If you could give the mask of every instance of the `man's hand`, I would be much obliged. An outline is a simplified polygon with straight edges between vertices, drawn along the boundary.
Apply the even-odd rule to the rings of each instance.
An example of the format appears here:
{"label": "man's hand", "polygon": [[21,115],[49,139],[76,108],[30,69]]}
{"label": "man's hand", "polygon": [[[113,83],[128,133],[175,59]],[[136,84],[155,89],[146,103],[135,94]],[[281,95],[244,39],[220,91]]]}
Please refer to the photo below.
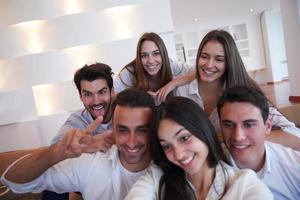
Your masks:
{"label": "man's hand", "polygon": [[109,130],[95,136],[91,135],[101,123],[104,117],[99,117],[91,123],[86,129],[72,129],[68,131],[60,142],[52,146],[52,153],[57,155],[61,155],[60,161],[69,158],[79,157],[83,153],[92,153],[98,151],[106,151],[110,148],[113,143],[114,145],[114,139],[111,131]]}

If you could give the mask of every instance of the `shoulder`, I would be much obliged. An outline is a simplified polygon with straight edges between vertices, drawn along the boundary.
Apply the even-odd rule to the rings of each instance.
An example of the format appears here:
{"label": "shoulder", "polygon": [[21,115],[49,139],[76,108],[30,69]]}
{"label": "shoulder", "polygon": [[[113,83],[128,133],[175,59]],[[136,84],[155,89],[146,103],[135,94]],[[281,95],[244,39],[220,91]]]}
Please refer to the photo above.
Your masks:
{"label": "shoulder", "polygon": [[126,198],[124,199],[129,200],[153,200],[158,199],[158,192],[159,182],[162,175],[162,173],[161,169],[157,166],[153,164],[149,164],[151,165],[149,166],[146,174],[140,177],[130,190]]}
{"label": "shoulder", "polygon": [[132,87],[134,82],[135,82],[134,69],[133,67],[129,66],[126,68],[121,69],[121,71],[117,74],[116,75],[113,80],[114,80],[114,88],[117,93],[127,88]]}
{"label": "shoulder", "polygon": [[255,172],[249,169],[235,169],[232,167],[224,163],[224,165],[223,165],[225,169],[228,174],[228,188],[226,192],[225,196],[230,197],[236,196],[237,197],[243,199],[273,199],[273,198],[272,194],[268,188],[257,176]]}
{"label": "shoulder", "polygon": [[292,149],[283,145],[266,141],[265,144],[266,149],[267,151],[267,155],[271,161],[275,162],[273,161],[279,162],[283,165],[289,165],[290,167],[294,167],[299,166],[300,160],[300,152]]}

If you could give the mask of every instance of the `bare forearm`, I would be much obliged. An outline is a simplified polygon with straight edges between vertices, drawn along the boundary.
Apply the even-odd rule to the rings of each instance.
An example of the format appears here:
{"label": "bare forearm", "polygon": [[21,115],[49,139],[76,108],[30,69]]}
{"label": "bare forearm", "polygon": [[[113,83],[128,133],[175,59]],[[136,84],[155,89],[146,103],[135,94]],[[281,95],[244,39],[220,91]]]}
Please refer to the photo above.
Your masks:
{"label": "bare forearm", "polygon": [[273,130],[268,136],[267,134],[266,140],[286,146],[298,151],[300,151],[300,138],[297,137],[291,134],[285,132],[281,130]]}
{"label": "bare forearm", "polygon": [[35,179],[45,172],[48,168],[52,166],[62,160],[64,158],[60,155],[55,155],[55,153],[50,146],[34,150],[31,154],[20,160],[12,166],[6,174],[5,177],[8,180],[17,183],[26,183],[31,181]]}
{"label": "bare forearm", "polygon": [[175,87],[173,88],[184,85],[188,83],[189,83],[195,79],[196,75],[196,71],[194,70],[192,70],[192,71],[184,75],[180,76],[175,79],[173,79],[170,83]]}

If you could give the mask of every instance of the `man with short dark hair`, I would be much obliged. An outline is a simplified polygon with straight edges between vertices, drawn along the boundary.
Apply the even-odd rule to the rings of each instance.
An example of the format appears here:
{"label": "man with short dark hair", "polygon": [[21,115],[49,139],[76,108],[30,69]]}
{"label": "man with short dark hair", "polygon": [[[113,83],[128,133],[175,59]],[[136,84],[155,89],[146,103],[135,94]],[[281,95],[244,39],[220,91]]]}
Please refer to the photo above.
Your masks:
{"label": "man with short dark hair", "polygon": [[10,166],[3,174],[1,178],[2,183],[10,187],[13,191],[18,193],[31,192],[39,192],[45,189],[60,192],[80,191],[85,200],[94,200],[105,199],[119,200],[124,198],[131,187],[139,177],[145,174],[151,168],[148,168],[151,160],[149,150],[149,141],[150,137],[149,124],[155,104],[153,98],[146,92],[133,89],[128,89],[119,93],[114,104],[113,125],[114,136],[116,143],[105,153],[99,151],[97,135],[95,136],[91,135],[103,118],[99,117],[84,130],[78,129],[72,129],[57,143],[45,148],[41,148],[33,153],[22,158]]}
{"label": "man with short dark hair", "polygon": [[[113,93],[113,81],[112,77],[113,73],[110,67],[103,63],[93,63],[95,64],[85,65],[76,71],[74,75],[74,82],[78,90],[80,99],[84,105],[84,109],[82,109],[76,112],[71,114],[63,125],[62,125],[54,139],[52,140],[52,144],[56,143],[61,140],[64,134],[73,128],[79,128],[84,129],[91,123],[99,116],[103,117],[101,124],[99,124],[95,131],[93,131],[92,135],[100,134],[98,143],[100,151],[107,151],[111,146],[115,142],[110,132],[106,132],[106,130],[111,129],[111,105]],[[42,200],[69,200],[68,193],[62,194],[57,194],[53,192],[47,191],[42,192]]]}
{"label": "man with short dark hair", "polygon": [[[74,128],[85,128],[98,117],[102,115],[103,119],[101,123],[93,133],[95,135],[103,132],[106,130],[111,128],[111,105],[113,93],[113,81],[112,77],[113,73],[108,65],[101,63],[94,63],[96,64],[86,65],[81,68],[77,70],[74,76],[74,82],[78,90],[80,98],[85,108],[81,110],[71,114],[70,116],[59,130],[56,136],[52,141],[52,143],[58,142],[69,129]],[[112,144],[111,137],[103,137],[103,144],[101,150],[106,151]]]}
{"label": "man with short dark hair", "polygon": [[269,115],[269,104],[267,98],[261,93],[253,89],[245,87],[236,87],[225,90],[218,102],[217,108],[220,118],[222,136],[226,147],[229,152],[230,159],[235,167],[243,169],[249,168],[255,171],[260,179],[267,185],[273,194],[276,200],[281,199],[299,199],[300,195],[300,152],[284,146],[266,141],[265,140],[266,135],[270,133],[272,125]]}

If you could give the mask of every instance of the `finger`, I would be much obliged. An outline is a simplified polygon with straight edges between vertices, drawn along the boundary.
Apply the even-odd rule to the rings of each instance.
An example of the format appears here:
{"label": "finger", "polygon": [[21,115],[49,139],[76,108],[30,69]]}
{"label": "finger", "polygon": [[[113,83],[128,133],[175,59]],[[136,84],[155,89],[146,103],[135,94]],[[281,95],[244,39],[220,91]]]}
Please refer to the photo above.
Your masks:
{"label": "finger", "polygon": [[85,130],[86,133],[89,134],[90,134],[96,130],[98,126],[102,123],[103,119],[103,116],[101,116],[97,117],[91,124],[89,124]]}
{"label": "finger", "polygon": [[79,129],[76,129],[75,133],[73,135],[72,139],[70,143],[71,148],[73,149],[80,148],[81,139],[87,134],[83,131]]}

